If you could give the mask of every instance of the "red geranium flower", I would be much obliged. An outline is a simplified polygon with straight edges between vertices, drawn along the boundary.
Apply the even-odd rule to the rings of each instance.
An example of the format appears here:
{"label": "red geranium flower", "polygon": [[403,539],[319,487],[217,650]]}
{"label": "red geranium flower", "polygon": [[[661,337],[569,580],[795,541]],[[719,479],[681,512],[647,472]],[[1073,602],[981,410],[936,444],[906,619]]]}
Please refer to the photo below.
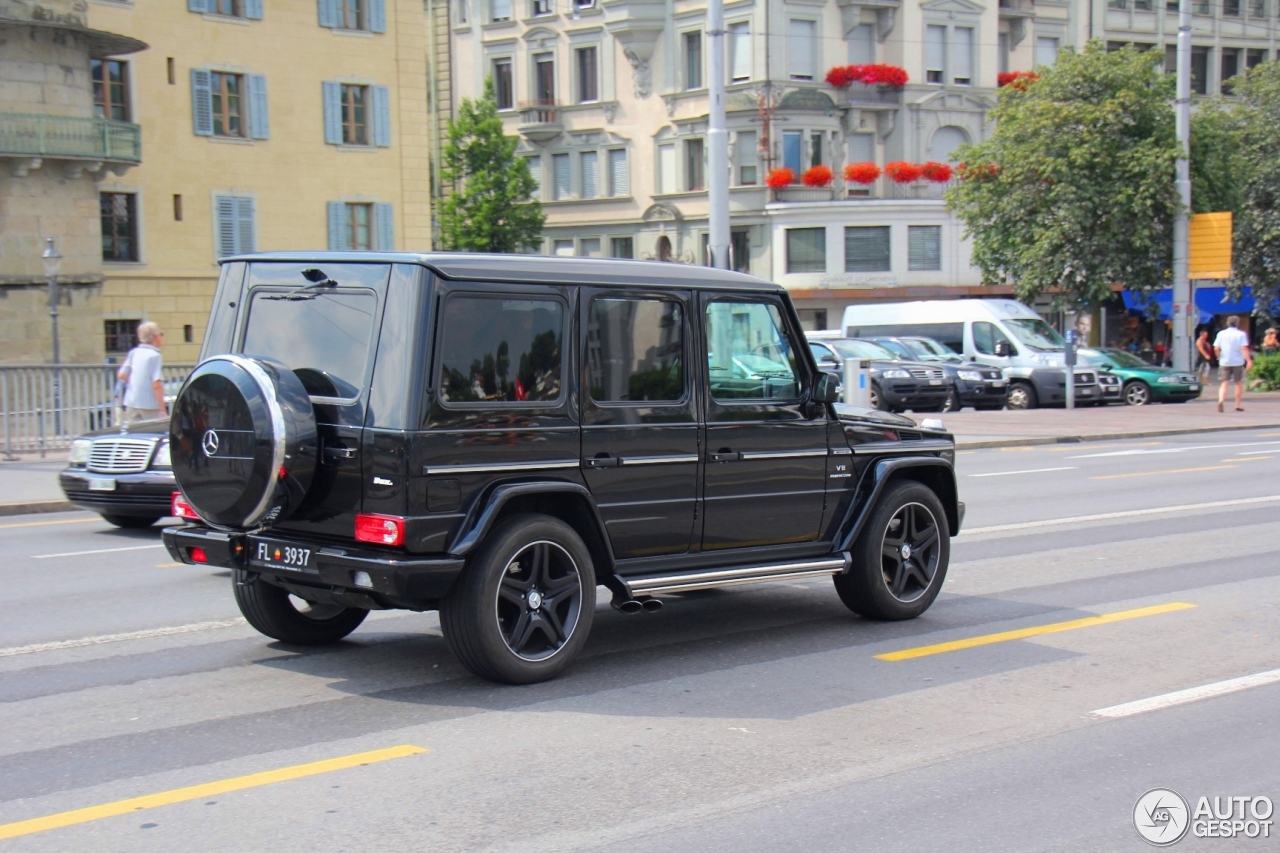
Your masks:
{"label": "red geranium flower", "polygon": [[826,77],[827,82],[835,88],[845,88],[855,81],[868,85],[878,85],[894,87],[900,87],[906,84],[909,78],[907,72],[900,67],[878,63],[876,64],[857,64],[845,66],[836,66],[830,69]]}
{"label": "red geranium flower", "polygon": [[802,176],[802,180],[805,185],[811,187],[824,187],[828,186],[832,183],[834,176],[833,172],[830,167],[823,165],[818,165],[812,167],[804,172]]}
{"label": "red geranium flower", "polygon": [[998,87],[1011,86],[1020,90],[1024,90],[1033,82],[1039,78],[1039,75],[1032,71],[1018,71],[1014,72],[1002,72],[997,75]]}
{"label": "red geranium flower", "polygon": [[848,163],[844,169],[843,173],[845,181],[868,185],[878,179],[881,174],[881,170],[876,164],[869,162]]}
{"label": "red geranium flower", "polygon": [[794,171],[788,167],[778,167],[771,170],[766,177],[766,182],[767,186],[775,190],[784,188],[796,182],[796,176]]}
{"label": "red geranium flower", "polygon": [[953,175],[953,171],[951,166],[947,164],[934,161],[930,161],[922,164],[923,175],[927,180],[937,183],[945,183],[951,180]]}
{"label": "red geranium flower", "polygon": [[903,161],[895,161],[885,164],[884,173],[897,183],[902,184],[913,183],[921,178],[924,170],[922,166]]}

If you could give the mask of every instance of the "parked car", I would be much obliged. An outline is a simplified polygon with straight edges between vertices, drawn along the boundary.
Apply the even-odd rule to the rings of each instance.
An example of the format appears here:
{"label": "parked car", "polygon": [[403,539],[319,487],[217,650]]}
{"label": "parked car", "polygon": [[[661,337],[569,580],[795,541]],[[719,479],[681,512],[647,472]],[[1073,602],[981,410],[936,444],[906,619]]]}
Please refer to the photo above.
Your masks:
{"label": "parked car", "polygon": [[611,589],[617,609],[629,613],[658,609],[661,595],[721,586],[831,576],[844,605],[869,619],[912,619],[930,607],[945,579],[950,541],[964,519],[954,474],[954,441],[939,424],[920,426],[898,415],[836,404],[836,380],[816,368],[786,289],[771,282],[717,269],[616,260],[480,254],[270,253],[224,259],[201,359],[176,400],[169,441],[186,526],[166,528],[162,538],[175,560],[233,569],[232,593],[250,625],[287,644],[332,644],[357,628],[371,609],[439,610],[444,639],[465,667],[491,680],[527,684],[556,676],[581,652],[593,622],[597,583]]}
{"label": "parked car", "polygon": [[916,337],[886,337],[869,339],[902,359],[937,364],[945,371],[952,390],[942,411],[948,412],[971,406],[978,410],[997,410],[1005,408],[1007,385],[1002,369],[978,364],[966,364],[962,357],[931,339]]}
{"label": "parked car", "polygon": [[77,506],[100,514],[111,524],[125,528],[147,527],[170,514],[172,497],[177,488],[170,461],[169,422],[164,419],[127,424],[120,427],[93,431],[73,440],[69,454],[69,464],[59,475],[60,485],[68,500]]}
{"label": "parked car", "polygon": [[952,384],[943,365],[902,360],[896,353],[869,341],[845,338],[827,338],[811,332],[809,336],[809,347],[820,368],[842,380],[845,359],[870,360],[871,385],[870,398],[872,407],[886,411],[942,412],[946,408],[952,389]]}
{"label": "parked car", "polygon": [[1198,397],[1203,389],[1199,379],[1194,373],[1155,366],[1124,350],[1109,348],[1090,348],[1079,350],[1080,357],[1101,372],[1099,379],[1108,374],[1114,381],[1113,385],[1123,385],[1116,397],[1128,405],[1139,406],[1159,402],[1185,402]]}

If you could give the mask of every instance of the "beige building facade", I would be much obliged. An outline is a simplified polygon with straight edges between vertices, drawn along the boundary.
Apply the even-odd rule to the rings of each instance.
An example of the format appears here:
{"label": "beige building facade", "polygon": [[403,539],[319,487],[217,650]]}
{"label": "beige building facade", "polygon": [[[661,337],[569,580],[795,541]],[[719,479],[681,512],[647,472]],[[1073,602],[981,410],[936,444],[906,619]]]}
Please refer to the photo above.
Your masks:
{"label": "beige building facade", "polygon": [[146,53],[108,58],[97,75],[110,83],[96,90],[98,114],[114,114],[140,126],[146,159],[124,174],[103,176],[96,186],[97,229],[103,276],[99,359],[122,356],[134,326],[143,319],[157,321],[166,331],[165,358],[171,362],[193,361],[198,356],[218,271],[218,257],[250,251],[343,249],[428,249],[432,244],[427,13],[419,0],[137,0],[95,0],[88,5],[91,25],[134,37],[152,46]]}

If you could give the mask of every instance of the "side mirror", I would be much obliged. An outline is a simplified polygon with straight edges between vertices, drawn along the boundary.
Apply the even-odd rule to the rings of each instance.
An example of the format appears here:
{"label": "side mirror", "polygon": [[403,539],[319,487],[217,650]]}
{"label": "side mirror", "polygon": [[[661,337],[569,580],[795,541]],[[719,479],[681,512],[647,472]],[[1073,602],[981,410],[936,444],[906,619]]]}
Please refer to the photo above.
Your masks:
{"label": "side mirror", "polygon": [[994,354],[998,357],[1007,357],[1013,354],[1012,347],[1008,341],[1004,340],[1000,340],[995,343]]}
{"label": "side mirror", "polygon": [[839,379],[834,375],[827,373],[821,373],[817,379],[814,390],[814,401],[821,403],[832,403],[839,400]]}
{"label": "side mirror", "polygon": [[829,365],[834,367],[838,367],[839,363],[833,355],[829,354],[824,354],[818,361],[819,365]]}

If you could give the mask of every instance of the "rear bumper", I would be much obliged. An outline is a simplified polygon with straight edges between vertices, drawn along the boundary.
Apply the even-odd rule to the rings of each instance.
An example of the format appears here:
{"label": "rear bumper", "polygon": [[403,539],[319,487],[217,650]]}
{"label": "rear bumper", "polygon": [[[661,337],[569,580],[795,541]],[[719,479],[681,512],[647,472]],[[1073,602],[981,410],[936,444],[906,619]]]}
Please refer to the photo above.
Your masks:
{"label": "rear bumper", "polygon": [[[78,507],[91,511],[113,515],[143,517],[161,517],[170,515],[172,494],[177,488],[172,472],[166,469],[144,471],[139,473],[114,475],[90,473],[82,468],[68,468],[59,473],[60,485],[68,500]],[[90,482],[106,483],[108,480],[114,484],[114,488],[106,491],[90,490]]]}
{"label": "rear bumper", "polygon": [[[249,565],[246,558],[248,536],[212,530],[200,526],[168,527],[161,532],[164,543],[173,559],[188,564],[214,566],[270,575],[287,584],[327,589],[335,593],[347,591],[358,596],[382,597],[388,601],[434,601],[444,596],[463,569],[464,560],[455,558],[416,558],[367,549],[342,546],[318,546],[313,542],[297,541],[298,547],[315,549],[315,566],[305,572]],[[356,586],[354,575],[358,572],[367,573],[373,586]],[[196,563],[190,554],[193,548],[202,548],[207,558],[205,563]],[[272,541],[287,541],[272,535]]]}

